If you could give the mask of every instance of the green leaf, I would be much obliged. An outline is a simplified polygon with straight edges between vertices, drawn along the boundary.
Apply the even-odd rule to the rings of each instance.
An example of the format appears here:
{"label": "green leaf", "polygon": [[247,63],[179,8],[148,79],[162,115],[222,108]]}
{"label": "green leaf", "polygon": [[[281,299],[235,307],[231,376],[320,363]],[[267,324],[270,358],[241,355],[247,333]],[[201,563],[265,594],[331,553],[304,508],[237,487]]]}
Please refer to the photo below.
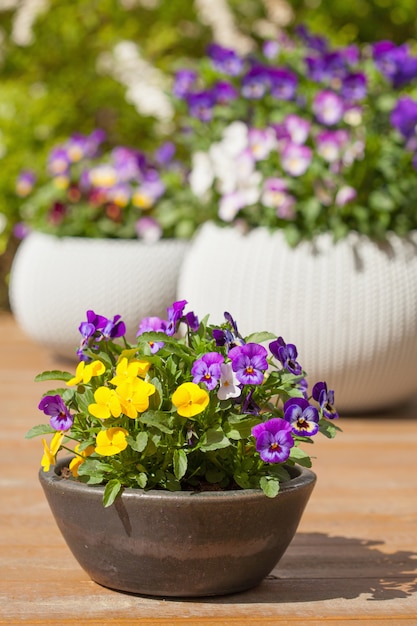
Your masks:
{"label": "green leaf", "polygon": [[54,429],[49,425],[45,424],[41,424],[34,427],[29,430],[25,435],[25,439],[30,439],[40,435],[56,433],[56,430]]}
{"label": "green leaf", "polygon": [[132,437],[127,437],[127,441],[131,448],[139,453],[144,451],[147,445],[148,441],[148,434],[145,432],[139,432],[135,439]]}
{"label": "green leaf", "polygon": [[136,477],[136,481],[139,487],[143,489],[146,487],[147,483],[147,477],[146,473],[142,472]]}
{"label": "green leaf", "polygon": [[278,495],[280,487],[280,483],[277,479],[270,477],[263,476],[260,480],[260,486],[265,495],[270,498],[274,498]]}
{"label": "green leaf", "polygon": [[141,418],[141,422],[149,426],[153,426],[162,432],[168,434],[172,434],[173,430],[167,424],[167,418],[165,413],[161,411],[155,411],[149,410],[142,414]]}
{"label": "green leaf", "polygon": [[104,491],[103,499],[103,503],[104,507],[107,507],[113,504],[113,503],[120,491],[122,487],[120,481],[116,479],[111,479],[107,484]]}
{"label": "green leaf", "polygon": [[341,432],[341,431],[340,427],[336,426],[336,425],[325,420],[321,420],[319,425],[319,429],[321,433],[325,436],[329,438],[333,438],[336,436],[337,432]]}
{"label": "green leaf", "polygon": [[298,447],[294,446],[295,447],[291,448],[290,457],[293,460],[304,467],[310,468],[312,465],[310,457],[303,450]]}
{"label": "green leaf", "polygon": [[53,370],[49,371],[45,371],[39,374],[35,378],[35,382],[41,382],[51,380],[59,380],[68,381],[75,376],[71,373],[58,370]]}
{"label": "green leaf", "polygon": [[262,332],[257,332],[250,334],[247,338],[246,336],[245,340],[247,343],[251,342],[256,343],[260,343],[273,340],[276,339],[276,335],[272,333],[265,331],[260,331]]}
{"label": "green leaf", "polygon": [[208,429],[203,435],[200,440],[200,444],[199,446],[201,450],[206,451],[215,450],[227,447],[231,445],[231,442],[220,427]]}
{"label": "green leaf", "polygon": [[173,462],[174,472],[175,476],[179,481],[184,476],[187,470],[188,463],[187,456],[184,450],[180,449],[174,451]]}

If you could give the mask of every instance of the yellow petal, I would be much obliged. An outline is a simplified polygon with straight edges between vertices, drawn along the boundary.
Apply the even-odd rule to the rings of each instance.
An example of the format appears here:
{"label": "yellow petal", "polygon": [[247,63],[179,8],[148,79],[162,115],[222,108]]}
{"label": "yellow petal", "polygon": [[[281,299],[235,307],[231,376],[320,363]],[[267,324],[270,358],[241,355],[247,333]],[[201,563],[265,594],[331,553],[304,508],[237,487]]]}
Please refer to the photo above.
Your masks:
{"label": "yellow petal", "polygon": [[203,389],[196,384],[191,382],[187,382],[179,386],[172,396],[172,401],[177,410],[178,414],[181,416],[190,418],[202,412],[207,406],[209,402],[209,394]]}

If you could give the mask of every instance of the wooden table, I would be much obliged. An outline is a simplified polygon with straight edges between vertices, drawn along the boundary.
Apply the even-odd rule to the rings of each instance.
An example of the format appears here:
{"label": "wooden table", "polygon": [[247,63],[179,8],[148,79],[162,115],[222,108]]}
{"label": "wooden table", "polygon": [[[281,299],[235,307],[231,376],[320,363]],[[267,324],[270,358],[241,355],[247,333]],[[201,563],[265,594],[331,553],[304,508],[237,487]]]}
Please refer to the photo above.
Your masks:
{"label": "wooden table", "polygon": [[0,412],[1,426],[0,449],[1,541],[0,564],[0,624],[97,625],[231,625],[350,626],[361,623],[374,623],[380,626],[417,625],[417,399],[405,407],[398,407],[395,412],[365,417],[348,417],[338,420],[344,431],[333,441],[322,439],[315,444],[317,484],[294,540],[278,567],[259,587],[248,592],[225,597],[187,601],[155,599],[115,592],[101,587],[88,579],[68,550],[55,524],[37,479],[41,450],[40,439],[24,440],[24,434],[33,425],[42,421],[36,406],[45,385],[32,382],[36,373],[62,365],[48,353],[25,338],[10,315],[3,313],[0,317]]}

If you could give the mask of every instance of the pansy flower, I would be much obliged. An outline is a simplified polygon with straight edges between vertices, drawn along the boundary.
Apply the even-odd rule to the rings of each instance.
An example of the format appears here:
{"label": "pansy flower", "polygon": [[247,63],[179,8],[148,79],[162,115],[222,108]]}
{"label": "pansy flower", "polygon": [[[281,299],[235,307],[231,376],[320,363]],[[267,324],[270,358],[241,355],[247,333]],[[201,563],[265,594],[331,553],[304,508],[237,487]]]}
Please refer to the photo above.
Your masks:
{"label": "pansy flower", "polygon": [[316,407],[312,406],[305,398],[290,398],[284,405],[284,419],[288,421],[292,428],[294,434],[302,436],[313,436],[318,432],[319,426],[319,413]]}
{"label": "pansy flower", "polygon": [[267,356],[267,351],[262,345],[254,343],[248,343],[241,346],[236,346],[229,351],[228,355],[231,360],[233,369],[239,382],[244,384],[261,385],[264,379],[264,371],[268,369]]}
{"label": "pansy flower", "polygon": [[334,390],[328,390],[326,382],[319,382],[314,385],[312,392],[312,396],[319,404],[324,416],[330,419],[334,419],[339,417],[339,416],[334,406]]}
{"label": "pansy flower", "polygon": [[126,438],[129,434],[126,429],[118,427],[115,427],[100,431],[97,435],[96,440],[95,452],[102,456],[112,456],[121,452],[127,448],[128,444]]}
{"label": "pansy flower", "polygon": [[226,400],[230,398],[238,398],[241,394],[241,389],[238,381],[230,363],[220,363],[221,376],[220,374],[219,388],[217,392],[217,397],[221,400]]}
{"label": "pansy flower", "polygon": [[217,385],[221,376],[221,365],[225,358],[217,352],[210,352],[205,354],[199,359],[194,362],[191,371],[194,383],[202,383],[210,390],[214,389]]}
{"label": "pansy flower", "polygon": [[252,428],[252,434],[256,440],[256,449],[259,453],[262,460],[266,463],[284,463],[289,457],[291,449],[294,445],[294,441],[291,433],[292,429],[290,424],[286,420],[279,418],[273,418],[268,421],[257,425]]}
{"label": "pansy flower", "polygon": [[284,368],[296,375],[300,375],[302,372],[302,368],[297,360],[298,354],[297,347],[293,344],[286,344],[282,337],[278,337],[277,339],[269,344],[269,348],[273,356],[279,360]]}
{"label": "pansy flower", "polygon": [[180,385],[176,390],[172,396],[172,402],[180,416],[191,419],[205,410],[209,403],[209,394],[203,389],[193,382],[187,382]]}
{"label": "pansy flower", "polygon": [[50,423],[51,427],[58,431],[66,431],[70,429],[73,424],[74,419],[60,395],[48,395],[43,397],[38,406],[38,408],[50,417]]}

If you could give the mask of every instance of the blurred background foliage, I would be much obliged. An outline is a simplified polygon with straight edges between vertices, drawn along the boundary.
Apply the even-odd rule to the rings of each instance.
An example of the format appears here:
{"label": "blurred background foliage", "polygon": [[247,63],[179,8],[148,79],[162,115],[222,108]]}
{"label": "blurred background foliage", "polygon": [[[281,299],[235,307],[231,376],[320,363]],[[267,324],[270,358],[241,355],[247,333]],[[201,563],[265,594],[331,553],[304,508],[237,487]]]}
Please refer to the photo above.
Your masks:
{"label": "blurred background foliage", "polygon": [[87,133],[97,126],[106,130],[109,145],[126,144],[149,151],[172,130],[169,99],[164,95],[169,87],[168,75],[186,59],[202,55],[211,40],[246,52],[258,37],[272,36],[282,28],[290,28],[299,23],[307,23],[312,30],[327,35],[336,43],[390,39],[397,43],[415,39],[417,30],[415,0],[291,0],[88,0],[0,0],[0,308],[7,308],[7,276],[17,243],[12,234],[14,224],[19,220],[19,201],[15,194],[15,181],[20,169],[31,168],[40,174],[49,148],[77,131]]}

